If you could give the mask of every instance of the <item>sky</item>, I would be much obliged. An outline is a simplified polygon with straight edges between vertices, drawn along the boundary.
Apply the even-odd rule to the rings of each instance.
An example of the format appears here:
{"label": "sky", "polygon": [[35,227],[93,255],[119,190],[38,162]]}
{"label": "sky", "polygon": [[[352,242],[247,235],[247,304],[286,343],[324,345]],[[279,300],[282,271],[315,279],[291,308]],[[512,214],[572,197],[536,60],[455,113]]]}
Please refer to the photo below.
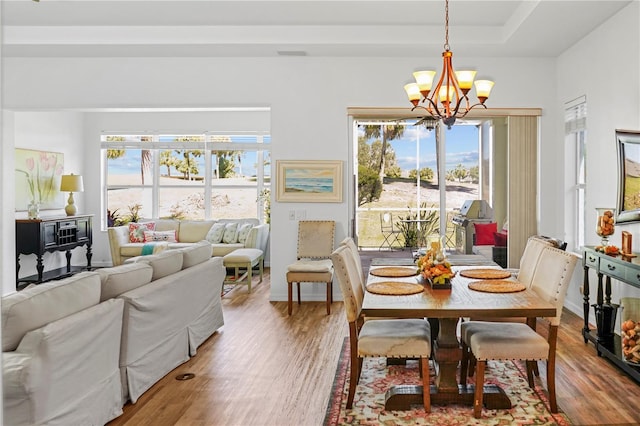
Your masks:
{"label": "sky", "polygon": [[[390,142],[396,154],[396,159],[399,166],[403,171],[412,169],[428,167],[435,172],[436,168],[435,131],[429,131],[423,126],[408,125],[402,138]],[[446,170],[454,169],[459,163],[468,168],[479,165],[478,137],[478,128],[474,125],[457,125],[446,131]],[[420,143],[419,152],[420,161],[418,168],[416,160],[418,153],[416,146],[418,139]]]}
{"label": "sky", "polygon": [[[429,131],[423,126],[408,125],[402,138],[390,142],[396,154],[397,163],[403,171],[419,168],[429,167],[436,172],[435,131]],[[455,125],[450,130],[446,130],[446,170],[454,169],[459,163],[468,168],[479,165],[478,140],[478,128],[474,125]],[[118,175],[127,174],[140,174],[140,150],[128,150],[125,156],[108,162],[109,173]],[[256,176],[256,153],[249,151],[242,156],[242,174],[246,176]],[[201,175],[204,175],[204,157],[194,159],[199,163]],[[418,168],[416,162],[417,155],[416,142],[419,138],[420,143],[419,152],[420,161]],[[166,168],[161,166],[160,173],[166,175]],[[173,170],[172,175],[178,174]],[[235,172],[240,172],[238,167]]]}

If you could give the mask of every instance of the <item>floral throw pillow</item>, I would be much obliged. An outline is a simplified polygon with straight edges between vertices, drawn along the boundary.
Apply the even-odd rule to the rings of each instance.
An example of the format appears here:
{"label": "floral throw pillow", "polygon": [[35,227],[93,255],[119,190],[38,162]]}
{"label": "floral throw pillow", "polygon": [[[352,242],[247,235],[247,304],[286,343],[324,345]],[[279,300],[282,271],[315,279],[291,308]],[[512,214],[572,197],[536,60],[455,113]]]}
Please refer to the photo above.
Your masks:
{"label": "floral throw pillow", "polygon": [[228,244],[232,243],[236,243],[238,240],[238,232],[237,234],[238,227],[238,223],[234,222],[232,223],[228,223],[225,225],[225,229],[222,241]]}
{"label": "floral throw pillow", "polygon": [[155,231],[155,222],[148,222],[146,223],[129,223],[129,239],[131,243],[141,243],[145,242],[145,238],[144,231]]}
{"label": "floral throw pillow", "polygon": [[247,238],[249,234],[249,233],[253,227],[253,225],[249,223],[247,223],[241,225],[238,230],[238,242],[244,244],[245,244]]}
{"label": "floral throw pillow", "polygon": [[166,231],[144,231],[144,242],[154,242],[163,241],[167,242],[176,243],[177,241],[176,234],[176,230],[170,230]]}
{"label": "floral throw pillow", "polygon": [[205,238],[208,242],[213,243],[221,243],[224,234],[225,228],[225,223],[214,223],[208,232]]}

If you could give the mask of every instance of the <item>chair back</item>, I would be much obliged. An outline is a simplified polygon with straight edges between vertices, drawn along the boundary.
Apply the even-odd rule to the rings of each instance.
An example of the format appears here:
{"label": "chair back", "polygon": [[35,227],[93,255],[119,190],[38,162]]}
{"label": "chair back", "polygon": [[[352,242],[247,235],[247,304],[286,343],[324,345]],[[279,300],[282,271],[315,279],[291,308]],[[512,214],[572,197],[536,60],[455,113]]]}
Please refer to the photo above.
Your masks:
{"label": "chair back", "polygon": [[346,316],[349,322],[355,322],[360,315],[364,296],[364,288],[359,281],[355,264],[347,246],[339,246],[331,255],[331,259],[334,267],[334,271],[339,283],[343,296]]}
{"label": "chair back", "polygon": [[553,246],[551,242],[545,239],[535,236],[531,236],[527,241],[523,254],[520,260],[520,267],[517,278],[522,283],[529,288],[532,282],[533,276],[543,250],[547,247],[551,247]]}
{"label": "chair back", "polygon": [[364,285],[365,278],[364,273],[362,266],[362,261],[359,252],[358,248],[354,240],[350,237],[346,237],[345,239],[340,242],[340,246],[347,246],[349,249],[349,251],[352,256],[361,281],[362,285]]}
{"label": "chair back", "polygon": [[381,214],[380,212],[381,231],[384,232],[394,232],[393,217],[392,213],[390,212],[382,212]]}
{"label": "chair back", "polygon": [[538,263],[534,273],[531,289],[536,292],[539,296],[555,305],[557,312],[555,317],[547,318],[550,321],[551,325],[558,326],[560,322],[564,301],[578,258],[575,254],[561,250],[557,248],[548,246],[543,249]]}
{"label": "chair back", "polygon": [[297,255],[298,259],[329,259],[334,248],[335,221],[299,221],[298,228],[298,236]]}

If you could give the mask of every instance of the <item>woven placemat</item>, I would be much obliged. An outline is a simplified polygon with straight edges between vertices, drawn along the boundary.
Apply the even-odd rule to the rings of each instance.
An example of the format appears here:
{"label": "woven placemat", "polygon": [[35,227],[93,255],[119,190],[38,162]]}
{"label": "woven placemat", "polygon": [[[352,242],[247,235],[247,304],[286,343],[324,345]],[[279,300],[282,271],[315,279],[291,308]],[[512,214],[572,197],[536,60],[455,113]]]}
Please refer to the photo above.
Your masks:
{"label": "woven placemat", "polygon": [[466,270],[461,270],[459,275],[469,278],[480,279],[484,280],[493,279],[502,279],[511,277],[511,272],[509,271],[498,269],[468,269]]}
{"label": "woven placemat", "polygon": [[496,293],[509,293],[518,292],[522,291],[526,289],[525,285],[521,283],[516,281],[496,280],[484,280],[482,281],[477,281],[471,282],[467,285],[470,289],[483,292]]}
{"label": "woven placemat", "polygon": [[423,285],[416,283],[412,283],[393,281],[382,281],[369,284],[366,287],[368,291],[375,294],[388,295],[407,295],[416,294],[424,291]]}
{"label": "woven placemat", "polygon": [[404,277],[409,277],[417,275],[418,271],[417,267],[407,267],[390,266],[386,267],[382,267],[370,269],[370,274],[375,276],[382,277],[391,277],[395,278]]}

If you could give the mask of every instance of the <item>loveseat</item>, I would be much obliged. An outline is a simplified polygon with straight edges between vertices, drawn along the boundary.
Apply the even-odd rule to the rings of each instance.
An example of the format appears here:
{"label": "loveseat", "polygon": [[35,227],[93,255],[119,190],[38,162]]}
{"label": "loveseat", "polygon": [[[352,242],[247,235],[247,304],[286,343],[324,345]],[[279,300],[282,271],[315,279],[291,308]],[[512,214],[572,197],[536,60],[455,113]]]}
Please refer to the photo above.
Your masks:
{"label": "loveseat", "polygon": [[108,228],[109,242],[113,266],[122,264],[127,259],[142,255],[144,251],[152,245],[159,242],[166,243],[169,249],[182,248],[203,240],[210,241],[212,251],[211,256],[223,256],[239,248],[256,248],[265,252],[269,233],[269,224],[260,225],[258,219],[252,218],[239,219],[197,220],[150,219],[137,223]]}
{"label": "loveseat", "polygon": [[211,244],[203,240],[188,247],[130,259],[123,265],[78,274],[60,281],[42,284],[2,298],[3,381],[5,425],[71,424],[102,425],[121,414],[123,405],[129,400],[133,403],[156,382],[196,353],[197,348],[224,323],[220,296],[225,273],[221,257],[210,257]]}

